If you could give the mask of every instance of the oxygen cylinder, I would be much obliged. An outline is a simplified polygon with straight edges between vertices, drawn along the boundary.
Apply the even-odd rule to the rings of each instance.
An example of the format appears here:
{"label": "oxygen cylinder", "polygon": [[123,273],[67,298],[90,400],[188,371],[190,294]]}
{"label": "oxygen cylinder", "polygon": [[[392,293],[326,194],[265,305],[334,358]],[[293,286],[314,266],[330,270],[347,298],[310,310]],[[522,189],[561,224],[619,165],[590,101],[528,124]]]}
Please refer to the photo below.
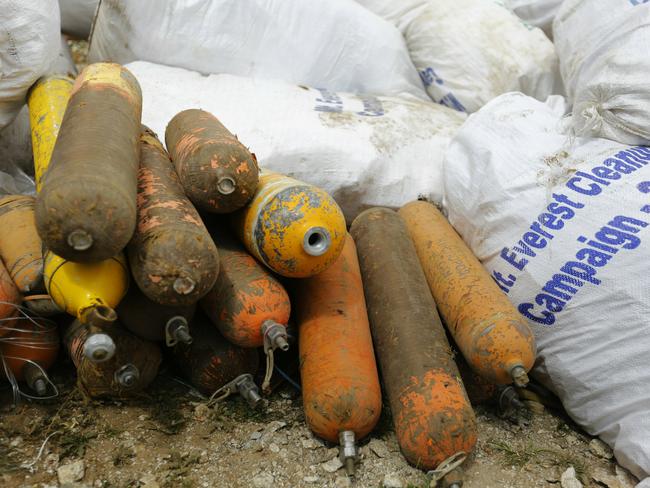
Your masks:
{"label": "oxygen cylinder", "polygon": [[18,307],[21,301],[21,295],[1,260],[0,261],[0,323],[4,324],[5,328],[0,328],[0,338],[7,333],[7,327],[12,326],[14,321],[12,319],[18,315],[19,311]]}
{"label": "oxygen cylinder", "polygon": [[[5,366],[9,369],[15,380],[25,381],[31,390],[41,397],[46,396],[48,391],[47,385],[51,383],[46,373],[55,361],[59,350],[59,342],[58,329],[56,323],[42,318],[35,318],[25,315],[16,319],[13,325],[9,328],[0,323],[0,328],[9,329],[7,334],[0,341],[0,355]],[[5,375],[5,371],[0,367],[0,376]]]}
{"label": "oxygen cylinder", "polygon": [[217,213],[230,213],[242,207],[252,198],[258,183],[259,171],[255,157],[233,134],[228,131],[214,115],[200,109],[190,109],[178,113],[168,124],[165,135],[166,145],[186,193],[190,200],[201,210]]}
{"label": "oxygen cylinder", "polygon": [[77,263],[63,259],[51,252],[46,252],[44,260],[44,279],[46,288],[52,299],[60,309],[75,317],[88,328],[89,336],[83,352],[93,361],[99,362],[111,359],[116,347],[107,330],[112,328],[117,316],[114,310],[125,294],[128,286],[128,271],[125,256],[121,253],[112,258],[96,263]]}
{"label": "oxygen cylinder", "polygon": [[33,85],[28,94],[27,98],[29,111],[35,172],[35,181],[37,193],[41,189],[43,177],[49,165],[50,160],[72,89],[74,80],[67,76],[55,76],[42,77]]}
{"label": "oxygen cylinder", "polygon": [[394,211],[383,208],[374,208],[361,213],[352,224],[350,232],[356,242],[374,344],[378,356],[399,445],[406,460],[422,469],[431,470],[451,459],[468,455],[475,445],[477,437],[476,422],[442,325],[415,251],[403,221]]}
{"label": "oxygen cylinder", "polygon": [[133,276],[139,287],[148,298],[163,305],[190,305],[196,303],[215,283],[219,268],[219,258],[217,250],[197,211],[185,195],[178,177],[166,152],[154,133],[143,127],[140,145],[141,162],[138,177],[138,216],[136,230],[127,250]]}
{"label": "oxygen cylinder", "polygon": [[89,360],[84,353],[85,344],[88,339],[88,329],[76,319],[66,331],[64,337],[64,344],[77,370],[77,382],[81,390],[91,398],[110,397],[125,397],[134,395],[149,386],[157,375],[162,357],[159,347],[153,343],[142,340],[124,329],[118,324],[114,324],[110,331],[111,336],[116,346],[116,353],[111,359],[100,363],[96,363]]}
{"label": "oxygen cylinder", "polygon": [[[264,336],[270,333],[275,339],[273,346],[288,350],[285,327],[289,319],[291,307],[289,297],[281,283],[269,271],[246,252],[242,246],[231,237],[225,229],[211,226],[211,234],[218,247],[221,260],[220,271],[215,285],[200,302],[203,309],[225,338],[237,346],[252,348],[264,346]],[[270,331],[269,328],[276,328],[277,332]]]}
{"label": "oxygen cylinder", "polygon": [[405,205],[399,212],[405,222],[421,263],[431,291],[441,315],[460,350],[472,369],[489,381],[500,384],[514,383],[523,388],[528,382],[527,372],[532,368],[535,358],[535,342],[533,334],[526,321],[517,311],[438,209],[430,203],[418,201]]}
{"label": "oxygen cylinder", "polygon": [[54,147],[49,167],[42,181],[36,204],[36,221],[38,232],[47,248],[63,258],[77,262],[96,262],[113,257],[125,247],[133,234],[136,223],[137,172],[139,164],[139,141],[142,98],[139,85],[131,73],[120,65],[108,63],[99,63],[88,65],[76,79]]}
{"label": "oxygen cylinder", "polygon": [[196,305],[190,305],[185,307],[160,305],[150,300],[141,292],[137,286],[132,286],[125,297],[120,303],[117,310],[121,323],[131,332],[143,339],[150,341],[163,341],[170,347],[179,342],[192,343],[189,324],[195,313]]}
{"label": "oxygen cylinder", "polygon": [[192,323],[193,343],[189,344],[178,343],[174,350],[174,355],[177,363],[184,374],[196,388],[208,395],[214,395],[218,398],[225,397],[233,393],[240,393],[251,407],[256,407],[261,401],[258,389],[253,380],[253,376],[257,372],[259,361],[257,350],[248,348],[241,348],[230,343],[217,331],[204,314],[198,311]]}
{"label": "oxygen cylinder", "polygon": [[234,220],[238,235],[250,253],[276,273],[289,278],[302,278],[315,275],[323,271],[337,259],[343,248],[346,232],[346,224],[342,211],[330,195],[321,189],[280,174],[263,171],[261,175],[257,191],[250,204],[236,214]]}
{"label": "oxygen cylinder", "polygon": [[293,292],[295,315],[299,328],[299,347],[303,402],[306,420],[311,430],[320,437],[330,442],[341,442],[341,458],[349,475],[353,475],[358,457],[356,442],[369,434],[377,423],[381,412],[381,393],[358,261],[354,242],[348,234],[342,253],[333,265],[319,275],[296,282]]}
{"label": "oxygen cylinder", "polygon": [[30,196],[15,195],[5,197],[0,199],[0,230],[0,255],[10,275],[20,292],[28,294],[44,290],[43,283],[43,266],[42,243],[36,229],[34,217],[34,198]]}

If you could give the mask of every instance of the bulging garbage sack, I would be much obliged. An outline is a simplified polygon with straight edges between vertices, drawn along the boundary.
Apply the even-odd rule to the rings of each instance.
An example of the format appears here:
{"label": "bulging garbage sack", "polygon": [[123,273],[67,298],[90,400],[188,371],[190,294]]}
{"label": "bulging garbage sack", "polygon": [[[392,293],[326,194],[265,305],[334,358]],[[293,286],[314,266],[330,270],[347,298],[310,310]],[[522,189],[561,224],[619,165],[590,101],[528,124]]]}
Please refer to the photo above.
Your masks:
{"label": "bulging garbage sack", "polygon": [[58,4],[56,0],[0,0],[0,130],[8,125],[16,116],[24,104],[27,91],[36,80],[47,71],[56,59],[59,48],[60,25]]}
{"label": "bulging garbage sack", "polygon": [[553,27],[562,76],[569,96],[573,103],[572,128],[577,135],[603,137],[627,144],[650,144],[650,85],[646,74],[650,71],[650,59],[646,48],[650,42],[650,4],[645,0],[566,0],[557,15]]}
{"label": "bulging garbage sack", "polygon": [[350,221],[364,208],[381,205],[395,208],[420,196],[439,203],[442,197],[442,157],[450,139],[465,119],[464,115],[440,105],[409,96],[397,97],[347,94],[268,80],[257,80],[229,75],[204,76],[196,72],[136,61],[126,66],[139,80],[143,95],[143,109],[142,122],[158,134],[164,134],[167,123],[180,111],[191,108],[200,108],[211,113],[248,148],[255,154],[262,168],[281,173],[320,187],[332,195]]}
{"label": "bulging garbage sack", "polygon": [[510,11],[495,1],[485,0],[356,0],[361,4],[395,24],[404,35],[411,57],[426,87],[428,93],[433,100],[464,112],[472,113],[498,95],[511,91],[520,91],[541,100],[558,91],[557,57],[552,43],[542,31],[525,24]]}
{"label": "bulging garbage sack", "polygon": [[613,448],[619,463],[641,478],[650,476],[650,329],[647,322],[650,315],[650,183],[650,147],[624,145],[606,139],[574,138],[563,134],[563,108],[555,99],[545,104],[516,92],[498,97],[467,120],[450,145],[445,158],[445,205],[450,221],[532,327],[539,352],[534,374],[560,397],[569,415],[589,433],[599,436]]}
{"label": "bulging garbage sack", "polygon": [[300,0],[168,0],[163,8],[157,0],[114,0],[101,3],[93,31],[89,54],[91,62],[108,60],[124,64],[138,59],[194,70],[204,73],[226,73],[257,78],[272,78],[339,91],[382,94],[408,92],[426,99],[424,88],[412,63],[403,39],[395,27],[364,9],[352,0],[329,0],[325,3]]}
{"label": "bulging garbage sack", "polygon": [[101,0],[58,0],[60,8],[61,22],[61,30],[65,33],[81,39],[88,39],[91,29],[94,17],[99,4]]}
{"label": "bulging garbage sack", "polygon": [[512,11],[519,17],[527,23],[533,26],[538,27],[544,31],[552,39],[552,24],[556,14],[563,0],[503,0],[503,4]]}

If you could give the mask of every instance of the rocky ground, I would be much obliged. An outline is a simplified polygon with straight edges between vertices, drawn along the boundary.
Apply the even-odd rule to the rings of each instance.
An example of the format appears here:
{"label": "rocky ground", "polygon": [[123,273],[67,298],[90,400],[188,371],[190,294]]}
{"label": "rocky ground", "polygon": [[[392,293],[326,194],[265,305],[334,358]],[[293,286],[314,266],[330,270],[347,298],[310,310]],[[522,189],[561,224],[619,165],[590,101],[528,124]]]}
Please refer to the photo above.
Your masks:
{"label": "rocky ground", "polygon": [[[315,438],[305,425],[299,392],[286,384],[273,393],[262,410],[253,413],[240,398],[231,398],[211,408],[197,392],[178,382],[173,371],[164,371],[147,393],[134,400],[97,402],[84,400],[75,386],[73,366],[65,362],[54,371],[53,376],[61,391],[60,399],[42,403],[22,403],[14,408],[9,388],[0,391],[0,485],[10,487],[188,487],[410,487],[427,487],[428,481],[426,474],[409,466],[400,454],[388,412],[384,412],[376,430],[361,446],[361,462],[353,485],[346,476],[337,457],[338,449]],[[617,488],[634,487],[634,480],[611,460],[611,451],[599,441],[591,439],[560,413],[523,411],[503,419],[489,406],[476,408],[479,424],[479,441],[475,452],[465,465],[465,488],[526,488],[552,486],[566,488],[585,486]]]}

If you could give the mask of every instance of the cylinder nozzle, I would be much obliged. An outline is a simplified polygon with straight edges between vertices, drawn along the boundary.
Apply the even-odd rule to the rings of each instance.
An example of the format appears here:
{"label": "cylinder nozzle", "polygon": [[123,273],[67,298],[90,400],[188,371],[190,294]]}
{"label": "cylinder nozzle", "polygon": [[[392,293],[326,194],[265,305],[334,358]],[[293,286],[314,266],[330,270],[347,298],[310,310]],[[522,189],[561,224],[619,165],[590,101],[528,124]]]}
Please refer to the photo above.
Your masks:
{"label": "cylinder nozzle", "polygon": [[47,385],[49,380],[44,370],[37,363],[31,362],[26,362],[23,371],[25,380],[30,389],[36,392],[37,396],[42,397],[47,396]]}
{"label": "cylinder nozzle", "polygon": [[270,348],[274,350],[278,348],[285,352],[290,348],[288,341],[286,327],[272,320],[266,320],[262,326],[262,334],[264,338],[265,346],[265,351],[267,343]]}
{"label": "cylinder nozzle", "polygon": [[193,292],[196,286],[196,284],[194,280],[188,277],[184,276],[180,276],[175,280],[173,284],[173,288],[176,293],[180,295],[187,295]]}
{"label": "cylinder nozzle", "polygon": [[193,340],[190,334],[188,323],[185,317],[181,316],[174,316],[167,321],[165,332],[167,346],[171,347],[175,345],[179,342],[187,344],[192,344]]}
{"label": "cylinder nozzle", "polygon": [[349,477],[354,477],[356,472],[356,463],[358,460],[358,450],[356,445],[355,432],[348,430],[339,432],[340,451],[339,456],[345,468],[346,472]]}
{"label": "cylinder nozzle", "polygon": [[228,195],[234,192],[236,188],[236,183],[234,179],[228,176],[225,176],[218,179],[217,185],[217,189],[221,195]]}
{"label": "cylinder nozzle", "polygon": [[330,234],[328,230],[322,227],[311,227],[305,234],[303,240],[303,248],[308,255],[315,256],[320,256],[326,253],[329,249],[332,243]]}
{"label": "cylinder nozzle", "polygon": [[120,368],[116,371],[114,376],[117,383],[121,386],[126,389],[133,388],[136,384],[140,376],[140,372],[136,366],[132,364],[126,364]]}
{"label": "cylinder nozzle", "polygon": [[93,242],[93,236],[86,231],[82,229],[76,229],[69,233],[67,237],[67,242],[74,250],[79,251],[83,251],[88,250],[92,246]]}
{"label": "cylinder nozzle", "polygon": [[86,340],[83,347],[83,354],[91,361],[95,363],[101,363],[109,360],[115,355],[116,346],[112,338],[108,335],[104,333],[92,333]]}
{"label": "cylinder nozzle", "polygon": [[259,390],[253,379],[251,374],[245,374],[236,379],[236,387],[239,394],[246,400],[250,407],[254,409],[259,406],[262,399],[259,393]]}
{"label": "cylinder nozzle", "polygon": [[510,370],[510,374],[513,380],[514,385],[518,387],[523,388],[529,383],[529,379],[527,373],[525,369],[522,365],[516,365]]}

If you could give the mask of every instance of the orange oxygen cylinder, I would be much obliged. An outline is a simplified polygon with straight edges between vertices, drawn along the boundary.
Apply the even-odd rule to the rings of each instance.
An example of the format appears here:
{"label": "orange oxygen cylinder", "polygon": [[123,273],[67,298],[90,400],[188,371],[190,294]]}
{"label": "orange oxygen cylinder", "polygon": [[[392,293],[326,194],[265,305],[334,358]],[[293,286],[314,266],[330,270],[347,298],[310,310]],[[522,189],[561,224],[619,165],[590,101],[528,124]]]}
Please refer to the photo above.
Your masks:
{"label": "orange oxygen cylinder", "polygon": [[349,475],[353,475],[355,463],[358,458],[356,442],[370,433],[378,421],[381,411],[381,393],[368,319],[360,271],[354,242],[348,234],[342,253],[332,266],[318,275],[296,282],[293,296],[296,320],[299,327],[299,345],[303,403],[307,423],[314,433],[327,441],[340,443],[342,461]]}
{"label": "orange oxygen cylinder", "polygon": [[84,353],[84,346],[88,338],[89,330],[76,319],[64,333],[64,344],[77,370],[77,382],[81,390],[91,398],[112,397],[124,397],[133,396],[147,387],[156,378],[162,358],[160,349],[156,344],[142,340],[116,324],[111,327],[110,334],[116,346],[115,354],[107,361],[97,363],[90,360]]}
{"label": "orange oxygen cylinder", "polygon": [[[58,329],[56,323],[46,319],[32,317],[22,314],[9,329],[8,334],[0,340],[0,356],[13,379],[26,382],[30,389],[34,391],[38,397],[45,397],[48,392],[48,384],[53,385],[46,373],[56,359],[59,349],[59,342]],[[0,375],[9,376],[6,371],[0,369]],[[0,328],[6,328],[0,322]]]}
{"label": "orange oxygen cylinder", "polygon": [[528,383],[527,372],[532,368],[535,358],[535,342],[533,334],[525,320],[501,291],[484,268],[441,213],[434,205],[419,200],[406,205],[398,212],[406,224],[423,268],[432,294],[442,317],[463,355],[474,371],[489,381],[499,384],[513,383],[520,388]]}
{"label": "orange oxygen cylinder", "polygon": [[462,460],[474,447],[477,437],[475,417],[463,385],[433,299],[405,225],[396,212],[383,208],[374,208],[361,213],[352,224],[350,232],[356,243],[373,339],[393,417],[396,434],[403,454],[410,463],[427,470]]}
{"label": "orange oxygen cylinder", "polygon": [[17,195],[0,198],[0,229],[4,229],[0,233],[0,256],[18,289],[24,294],[31,294],[44,291],[43,278],[43,266],[42,243],[35,226],[34,207],[35,199],[30,196]]}
{"label": "orange oxygen cylinder", "polygon": [[7,328],[13,326],[13,319],[18,315],[19,311],[18,307],[21,301],[21,296],[18,289],[11,278],[3,263],[0,260],[0,321],[5,327],[0,327],[0,337],[7,334]]}

